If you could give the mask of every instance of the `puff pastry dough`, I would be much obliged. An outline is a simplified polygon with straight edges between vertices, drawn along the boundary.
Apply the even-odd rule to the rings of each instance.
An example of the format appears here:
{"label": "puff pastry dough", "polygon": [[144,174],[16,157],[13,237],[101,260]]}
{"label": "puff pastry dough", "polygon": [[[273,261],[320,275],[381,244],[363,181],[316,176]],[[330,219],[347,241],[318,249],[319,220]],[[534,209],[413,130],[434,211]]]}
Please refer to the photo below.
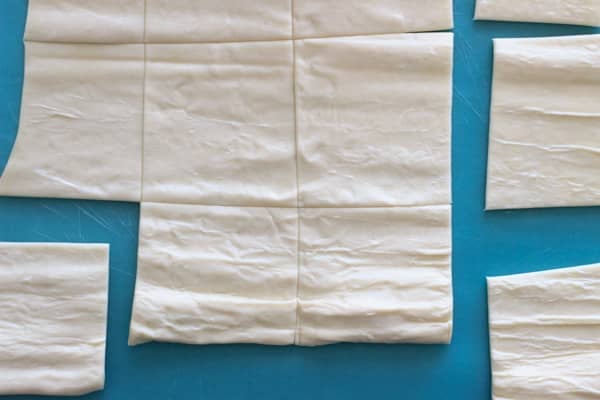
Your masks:
{"label": "puff pastry dough", "polygon": [[144,201],[226,205],[297,206],[297,194],[293,91],[293,61],[291,41],[213,44],[148,45],[144,148]]}
{"label": "puff pastry dough", "polygon": [[104,385],[108,276],[108,245],[66,244],[0,243],[0,357],[0,395],[30,394],[43,395],[79,395],[102,389]]}
{"label": "puff pastry dough", "polygon": [[551,399],[580,400],[600,397],[600,381],[597,374],[600,369],[600,319],[598,311],[600,307],[600,264],[594,265],[488,279],[489,315],[494,400],[544,400]]}
{"label": "puff pastry dough", "polygon": [[330,208],[326,209],[305,209],[300,211],[299,324],[298,343],[302,345],[316,345],[340,341],[363,342],[392,342],[449,343],[452,332],[452,310],[450,205],[443,206],[359,209]]}
{"label": "puff pastry dough", "polygon": [[323,207],[391,206],[449,204],[451,200],[450,189],[450,169],[452,66],[453,37],[451,33],[432,33],[301,40],[296,43],[297,113],[297,125],[300,190],[300,206]]}
{"label": "puff pastry dough", "polygon": [[147,39],[149,43],[214,42],[227,42],[290,39],[292,34],[291,0],[147,0]]}
{"label": "puff pastry dough", "polygon": [[516,21],[527,22],[552,23],[580,25],[600,26],[600,0],[477,0],[475,15],[475,19],[484,20]]}
{"label": "puff pastry dough", "polygon": [[259,343],[280,345],[293,343],[296,325],[297,251],[297,209],[273,208],[248,208],[142,203],[137,281],[130,333],[130,344],[137,344],[152,340],[191,343]]}
{"label": "puff pastry dough", "polygon": [[145,0],[29,0],[27,23],[25,35],[25,39],[29,41],[78,43],[142,43],[144,39],[144,14]]}
{"label": "puff pastry dough", "polygon": [[[47,42],[83,42],[92,44],[28,43],[26,80],[21,126],[13,153],[0,184],[0,194],[52,197],[142,201],[138,274],[130,335],[132,345],[154,340],[193,343],[249,343],[314,345],[336,341],[449,342],[452,328],[452,301],[450,267],[450,135],[452,55],[453,37],[451,33],[378,34],[449,29],[452,25],[451,0],[398,1],[264,0],[136,0],[118,1],[32,0],[26,39]],[[325,36],[368,34],[337,39]]]}
{"label": "puff pastry dough", "polygon": [[295,36],[299,38],[350,35],[413,32],[442,30],[451,29],[453,25],[452,0],[411,0],[407,1],[389,0],[331,0],[294,0],[294,26]]}
{"label": "puff pastry dough", "polygon": [[487,182],[487,209],[498,209],[567,206],[600,205],[600,181],[597,176],[600,164],[600,35],[583,35],[579,36],[527,39],[498,39],[494,41],[495,55]]}
{"label": "puff pastry dough", "polygon": [[0,195],[136,201],[141,199],[141,168],[144,51],[143,45],[108,45],[58,44],[26,42],[26,65],[19,132],[11,156],[0,181]]}

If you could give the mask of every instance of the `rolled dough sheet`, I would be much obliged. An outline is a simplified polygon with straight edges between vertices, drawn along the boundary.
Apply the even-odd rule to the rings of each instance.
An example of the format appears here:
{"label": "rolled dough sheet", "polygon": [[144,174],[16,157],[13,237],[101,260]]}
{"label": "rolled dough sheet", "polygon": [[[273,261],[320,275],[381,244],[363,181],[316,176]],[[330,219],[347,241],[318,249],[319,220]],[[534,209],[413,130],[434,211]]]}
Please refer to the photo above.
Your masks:
{"label": "rolled dough sheet", "polygon": [[405,1],[389,0],[318,0],[294,0],[294,26],[295,36],[299,38],[333,36],[411,32],[445,30],[453,28],[452,0],[423,0],[419,1],[411,0]]}
{"label": "rolled dough sheet", "polygon": [[104,385],[104,380],[109,254],[108,245],[68,244],[0,243],[0,349],[0,395],[34,394],[39,395],[79,395],[102,389]]}
{"label": "rolled dough sheet", "polygon": [[487,181],[487,209],[500,209],[569,206],[600,205],[600,182],[598,175],[600,162],[600,35],[583,35],[579,36],[526,39],[498,39],[494,41],[495,54]]}
{"label": "rolled dough sheet", "polygon": [[147,40],[151,43],[212,42],[234,42],[254,40],[268,40],[291,39],[292,32],[291,11],[291,0],[147,0]]}
{"label": "rolled dough sheet", "polygon": [[29,0],[29,5],[25,38],[29,41],[79,43],[142,43],[144,39],[144,0]]}
{"label": "rolled dough sheet", "polygon": [[488,278],[489,317],[494,400],[545,400],[549,399],[582,400],[600,397],[600,381],[597,374],[600,369],[600,298],[600,264],[543,272],[492,278]]}
{"label": "rolled dough sheet", "polygon": [[297,206],[297,196],[293,85],[292,41],[275,42],[211,44],[148,45],[144,148],[144,201],[205,204],[210,205],[272,206]]}
{"label": "rolled dough sheet", "polygon": [[477,0],[475,15],[475,19],[480,20],[492,20],[549,23],[596,26],[600,26],[600,0]]}
{"label": "rolled dough sheet", "polygon": [[453,35],[449,33],[427,33],[302,40],[296,43],[297,132],[299,149],[300,206],[321,207],[362,207],[449,204],[451,200],[450,165]]}
{"label": "rolled dough sheet", "polygon": [[138,201],[141,197],[141,167],[144,51],[143,45],[110,45],[58,44],[26,42],[26,65],[19,132],[10,159],[0,180],[0,195]]}
{"label": "rolled dough sheet", "polygon": [[451,237],[451,206],[346,209],[338,208],[300,210],[299,329],[297,340],[300,345],[318,345],[339,341],[362,342],[382,342],[449,343],[452,332]]}
{"label": "rolled dough sheet", "polygon": [[130,333],[130,345],[151,341],[165,341],[201,344],[208,343],[259,343],[281,345],[294,343],[296,323],[297,258],[297,209],[275,208],[246,208],[142,203],[140,225],[140,238],[136,289]]}

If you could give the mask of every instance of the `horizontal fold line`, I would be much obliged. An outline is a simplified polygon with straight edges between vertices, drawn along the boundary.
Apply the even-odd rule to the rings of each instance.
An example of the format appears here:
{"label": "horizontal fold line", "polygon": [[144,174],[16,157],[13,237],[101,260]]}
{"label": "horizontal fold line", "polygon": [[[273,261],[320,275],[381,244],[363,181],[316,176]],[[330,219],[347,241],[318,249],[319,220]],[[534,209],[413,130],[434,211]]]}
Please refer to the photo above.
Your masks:
{"label": "horizontal fold line", "polygon": [[431,207],[448,207],[452,206],[452,203],[427,203],[416,205],[381,205],[377,206],[361,205],[351,205],[345,206],[341,205],[333,206],[292,206],[270,205],[227,205],[204,203],[195,202],[169,201],[150,201],[142,199],[139,203],[142,204],[169,205],[195,206],[202,207],[242,208],[258,208],[263,209],[267,208],[297,210],[330,209],[334,210],[339,209],[413,209]]}
{"label": "horizontal fold line", "polygon": [[297,41],[317,39],[327,39],[352,38],[382,36],[399,35],[405,34],[408,35],[422,34],[441,33],[453,33],[452,29],[444,30],[420,31],[405,31],[377,33],[354,34],[342,35],[320,36],[307,36],[279,39],[232,40],[216,41],[175,41],[151,42],[147,41],[133,42],[87,42],[83,41],[79,42],[61,41],[27,40],[24,39],[24,43],[60,44],[69,45],[97,45],[101,46],[122,45],[173,45],[214,44],[259,43],[282,42]]}

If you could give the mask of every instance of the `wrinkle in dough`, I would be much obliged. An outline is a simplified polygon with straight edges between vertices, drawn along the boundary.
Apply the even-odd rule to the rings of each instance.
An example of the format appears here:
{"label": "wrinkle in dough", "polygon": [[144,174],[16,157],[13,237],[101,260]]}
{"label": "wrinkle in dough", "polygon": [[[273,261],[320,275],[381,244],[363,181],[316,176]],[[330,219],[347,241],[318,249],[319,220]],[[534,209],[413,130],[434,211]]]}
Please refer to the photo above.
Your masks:
{"label": "wrinkle in dough", "polygon": [[143,45],[112,45],[58,44],[26,42],[26,61],[25,78],[18,135],[7,165],[0,179],[0,195],[108,200],[139,201],[141,197],[141,167],[144,52]]}
{"label": "wrinkle in dough", "polygon": [[103,44],[144,43],[144,9],[146,0],[28,0],[28,11],[25,40],[30,41],[62,43],[92,43]]}
{"label": "wrinkle in dough", "polygon": [[295,38],[302,38],[332,36],[345,36],[375,34],[446,30],[453,28],[452,0],[422,0],[418,1],[378,0],[345,0],[341,2],[337,0],[293,0]]}
{"label": "wrinkle in dough", "polygon": [[130,345],[151,341],[167,341],[199,344],[214,343],[258,343],[279,345],[292,344],[294,340],[296,316],[297,256],[297,208],[230,207],[142,203],[140,222],[140,239],[135,297],[130,332]]}
{"label": "wrinkle in dough", "polygon": [[229,42],[261,41],[291,39],[292,32],[291,9],[291,0],[147,0],[147,41],[153,43]]}
{"label": "wrinkle in dough", "polygon": [[600,35],[573,36],[527,39],[498,39],[494,41],[495,55],[489,147],[486,204],[486,209],[500,209],[599,205],[600,201],[600,182],[597,178],[597,171],[600,167],[599,125],[600,105]]}
{"label": "wrinkle in dough", "polygon": [[600,394],[600,381],[596,378],[600,365],[600,319],[598,313],[600,302],[600,265],[594,265],[501,277],[488,278],[489,317],[494,400],[541,400],[552,399],[579,400],[597,398]]}
{"label": "wrinkle in dough", "polygon": [[452,330],[451,241],[450,225],[451,206],[437,206],[388,208],[337,208],[300,210],[300,251],[298,309],[299,325],[298,344],[312,346],[341,341],[358,342],[387,342],[446,343],[450,341]]}
{"label": "wrinkle in dough", "polygon": [[105,353],[108,292],[108,245],[71,244],[0,243],[0,350],[0,395],[30,394],[37,395],[80,395],[103,389],[105,377]]}
{"label": "wrinkle in dough", "polygon": [[477,0],[475,15],[475,20],[488,20],[511,21],[565,24],[596,26],[600,26],[600,0]]}
{"label": "wrinkle in dough", "polygon": [[450,185],[450,164],[452,85],[452,34],[447,33],[372,36],[328,39],[309,39],[296,42],[296,90],[299,182],[301,207],[368,207],[449,204],[451,200]]}
{"label": "wrinkle in dough", "polygon": [[292,42],[270,42],[264,43],[147,45],[146,97],[144,143],[144,201],[239,206],[297,206],[292,65]]}

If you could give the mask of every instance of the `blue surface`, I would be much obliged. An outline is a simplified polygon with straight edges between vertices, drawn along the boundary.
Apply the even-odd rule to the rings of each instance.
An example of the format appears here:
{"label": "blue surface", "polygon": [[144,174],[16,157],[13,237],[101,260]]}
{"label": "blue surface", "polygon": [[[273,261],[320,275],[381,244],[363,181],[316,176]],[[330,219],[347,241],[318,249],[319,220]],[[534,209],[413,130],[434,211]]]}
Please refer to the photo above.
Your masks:
{"label": "blue surface", "polygon": [[[137,204],[61,200],[0,198],[0,241],[110,242],[111,246],[109,323],[106,390],[82,398],[89,399],[298,399],[366,399],[422,400],[435,399],[485,400],[490,398],[490,375],[488,351],[485,276],[531,271],[600,261],[600,208],[558,209],[483,213],[493,37],[543,36],[594,33],[592,28],[548,25],[472,22],[474,0],[455,0],[456,30],[454,108],[454,257],[455,325],[453,344],[449,346],[377,345],[341,344],[312,349],[245,345],[215,346],[189,346],[165,344],[151,344],[133,348],[126,346],[134,283],[139,209]],[[23,52],[22,37],[26,14],[26,0],[0,0],[0,171],[4,167],[16,136],[23,74]],[[36,397],[17,397],[22,400]]]}

